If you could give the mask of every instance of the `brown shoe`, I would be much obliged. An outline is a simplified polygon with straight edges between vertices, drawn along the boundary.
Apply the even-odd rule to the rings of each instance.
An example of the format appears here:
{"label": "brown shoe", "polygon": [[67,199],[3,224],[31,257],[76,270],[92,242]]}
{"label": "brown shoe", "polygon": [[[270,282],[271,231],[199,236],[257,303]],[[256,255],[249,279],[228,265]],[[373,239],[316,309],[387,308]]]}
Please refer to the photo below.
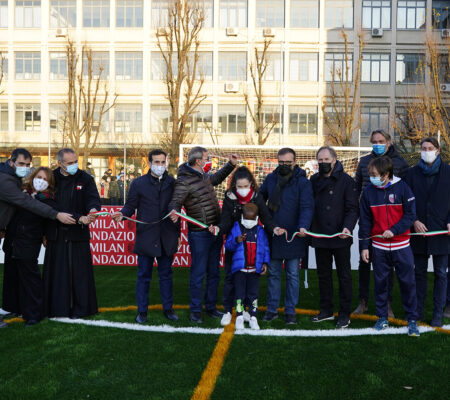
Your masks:
{"label": "brown shoe", "polygon": [[368,310],[368,308],[366,300],[362,299],[361,298],[360,302],[357,307],[353,312],[353,314],[363,314],[367,312]]}
{"label": "brown shoe", "polygon": [[388,318],[395,318],[395,316],[392,309],[391,302],[388,302]]}
{"label": "brown shoe", "polygon": [[444,310],[443,317],[446,318],[450,318],[450,303],[449,306],[448,304]]}

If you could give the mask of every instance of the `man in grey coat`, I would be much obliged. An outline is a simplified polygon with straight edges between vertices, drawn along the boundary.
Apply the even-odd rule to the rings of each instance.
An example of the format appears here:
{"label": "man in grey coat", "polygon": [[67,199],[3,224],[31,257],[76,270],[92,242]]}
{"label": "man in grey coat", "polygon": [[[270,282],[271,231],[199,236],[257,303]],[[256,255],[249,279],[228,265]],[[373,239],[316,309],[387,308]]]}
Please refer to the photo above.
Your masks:
{"label": "man in grey coat", "polygon": [[[18,206],[45,218],[56,219],[65,224],[76,224],[71,214],[58,212],[51,207],[33,198],[22,191],[22,179],[29,174],[32,156],[26,149],[18,148],[12,152],[10,159],[4,163],[0,163],[0,238],[3,237],[4,233]],[[0,321],[0,328],[7,327],[6,323]]]}

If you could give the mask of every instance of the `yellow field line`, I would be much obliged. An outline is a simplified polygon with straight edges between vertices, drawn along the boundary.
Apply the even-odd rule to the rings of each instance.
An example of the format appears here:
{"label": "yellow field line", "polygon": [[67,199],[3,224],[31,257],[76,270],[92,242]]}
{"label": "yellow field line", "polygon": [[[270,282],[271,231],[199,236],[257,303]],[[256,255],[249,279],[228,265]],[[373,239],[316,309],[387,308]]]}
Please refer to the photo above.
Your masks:
{"label": "yellow field line", "polygon": [[232,321],[229,325],[225,326],[223,333],[221,334],[208,363],[197,386],[194,390],[191,400],[205,400],[209,399],[214,389],[216,382],[221,370],[235,332],[235,315]]}

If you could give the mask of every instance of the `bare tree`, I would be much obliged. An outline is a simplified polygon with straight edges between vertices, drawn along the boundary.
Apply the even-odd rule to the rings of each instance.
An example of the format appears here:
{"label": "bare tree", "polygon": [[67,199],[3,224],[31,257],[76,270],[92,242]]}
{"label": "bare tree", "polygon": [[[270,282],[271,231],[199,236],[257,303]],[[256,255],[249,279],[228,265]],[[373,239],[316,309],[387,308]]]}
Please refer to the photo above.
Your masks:
{"label": "bare tree", "polygon": [[[265,118],[267,111],[265,105],[265,101],[263,89],[263,82],[265,74],[269,65],[269,48],[272,42],[270,39],[265,39],[262,51],[255,46],[254,51],[254,60],[249,63],[249,70],[253,92],[253,95],[246,91],[244,93],[244,98],[248,112],[255,128],[257,139],[256,144],[263,145],[267,142],[276,125],[281,122],[279,114],[269,111],[269,118]],[[245,136],[246,144],[254,144],[253,135]]]}
{"label": "bare tree", "polygon": [[92,50],[85,45],[81,47],[81,57],[74,42],[68,39],[66,47],[66,51],[68,74],[68,84],[67,98],[64,104],[64,115],[61,124],[64,137],[63,141],[68,143],[79,155],[83,156],[83,169],[86,168],[89,156],[97,143],[103,119],[115,104],[118,96],[114,95],[111,104],[107,104],[110,96],[107,82],[103,74],[105,68],[101,65],[95,65]]}
{"label": "bare tree", "polygon": [[170,106],[171,118],[170,132],[163,136],[161,143],[162,147],[168,151],[177,162],[179,145],[192,142],[193,136],[187,126],[198,106],[205,100],[206,96],[201,93],[205,78],[200,72],[199,58],[200,36],[205,20],[205,11],[203,3],[199,0],[169,0],[167,27],[158,29],[157,36],[157,44],[164,61],[165,71],[165,82],[167,89],[167,97]]}
{"label": "bare tree", "polygon": [[[358,34],[358,56],[357,60],[353,60],[352,51],[349,46],[348,37],[346,32],[342,29],[341,33],[344,40],[344,54],[343,67],[339,69],[332,68],[331,72],[330,93],[323,101],[322,107],[324,123],[328,132],[328,136],[327,140],[330,144],[338,146],[346,146],[351,144],[353,133],[360,127],[359,106],[357,99],[361,78],[362,53],[364,46],[362,34]],[[355,73],[351,71],[356,64]]]}
{"label": "bare tree", "polygon": [[0,52],[0,94],[1,96],[4,92],[4,89],[2,89],[2,85],[5,74],[4,70],[6,59],[2,52]]}

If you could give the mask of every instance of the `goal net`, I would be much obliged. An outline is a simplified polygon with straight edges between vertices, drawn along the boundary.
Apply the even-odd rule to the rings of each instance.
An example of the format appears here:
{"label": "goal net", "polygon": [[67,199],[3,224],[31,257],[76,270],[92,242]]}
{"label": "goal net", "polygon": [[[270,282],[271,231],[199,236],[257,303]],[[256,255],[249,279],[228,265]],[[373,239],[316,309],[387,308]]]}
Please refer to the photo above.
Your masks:
{"label": "goal net", "polygon": [[[227,163],[231,154],[237,154],[239,159],[238,164],[246,166],[252,171],[259,185],[261,185],[265,177],[278,166],[277,157],[278,150],[282,147],[257,146],[235,145],[237,146],[219,145],[205,145],[208,150],[211,157],[213,171],[219,169]],[[360,158],[368,154],[372,151],[372,147],[334,147],[338,155],[338,159],[343,165],[344,169],[350,176],[354,176]],[[297,165],[306,170],[308,177],[312,175],[317,170],[316,153],[320,146],[291,146],[296,152]],[[189,151],[197,145],[180,145],[179,154],[180,164],[187,161]],[[216,188],[216,192],[219,200],[223,199],[230,178],[229,178]]]}

